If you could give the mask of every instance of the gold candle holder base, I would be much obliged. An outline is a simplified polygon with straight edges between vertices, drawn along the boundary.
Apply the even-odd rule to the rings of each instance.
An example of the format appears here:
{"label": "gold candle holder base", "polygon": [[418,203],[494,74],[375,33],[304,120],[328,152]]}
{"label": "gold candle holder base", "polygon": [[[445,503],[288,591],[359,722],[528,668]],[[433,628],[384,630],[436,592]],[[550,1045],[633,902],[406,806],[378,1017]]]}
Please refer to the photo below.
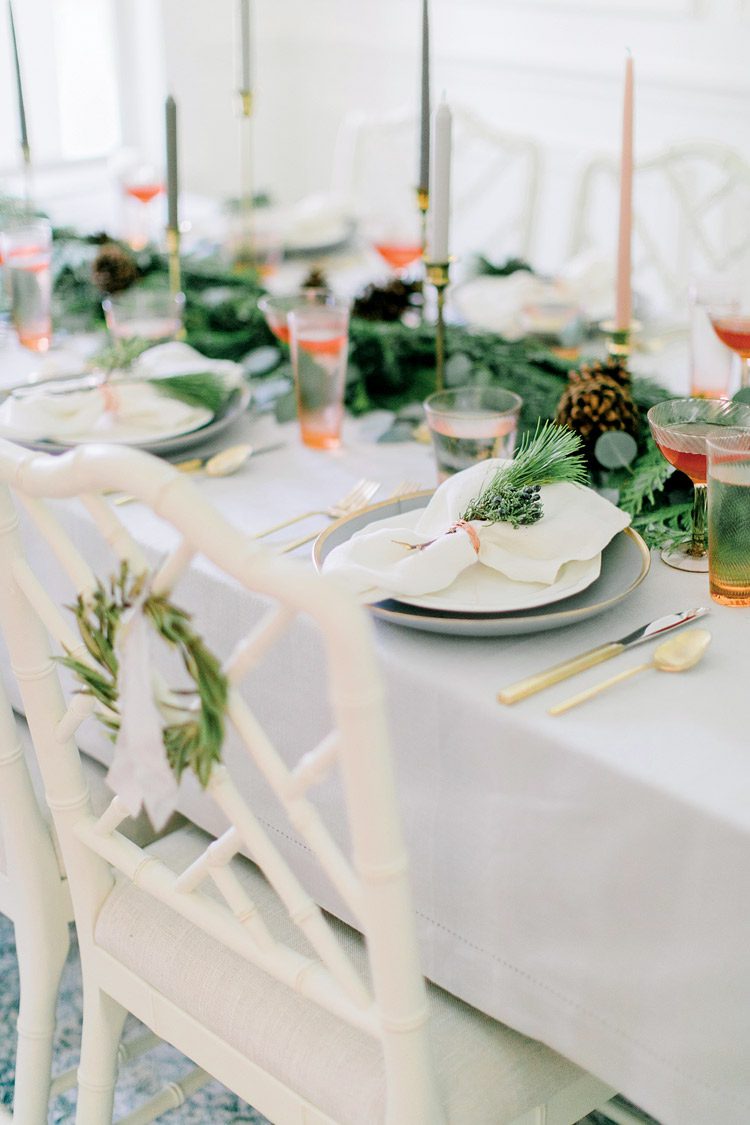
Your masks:
{"label": "gold candle holder base", "polygon": [[246,118],[252,116],[253,106],[253,94],[252,90],[241,90],[239,91],[241,115]]}
{"label": "gold candle holder base", "polygon": [[437,298],[436,341],[436,390],[441,392],[445,387],[445,329],[444,312],[445,292],[449,283],[449,275],[451,259],[443,261],[425,261],[426,279],[436,290]]}
{"label": "gold candle holder base", "polygon": [[607,352],[613,358],[620,359],[627,362],[633,348],[633,340],[642,327],[642,323],[633,320],[628,328],[620,328],[616,327],[614,320],[606,320],[599,325],[607,337]]}
{"label": "gold candle holder base", "polygon": [[429,192],[423,188],[416,188],[417,205],[421,216],[421,233],[422,255],[424,259],[426,254],[427,238],[427,218],[429,207]]}

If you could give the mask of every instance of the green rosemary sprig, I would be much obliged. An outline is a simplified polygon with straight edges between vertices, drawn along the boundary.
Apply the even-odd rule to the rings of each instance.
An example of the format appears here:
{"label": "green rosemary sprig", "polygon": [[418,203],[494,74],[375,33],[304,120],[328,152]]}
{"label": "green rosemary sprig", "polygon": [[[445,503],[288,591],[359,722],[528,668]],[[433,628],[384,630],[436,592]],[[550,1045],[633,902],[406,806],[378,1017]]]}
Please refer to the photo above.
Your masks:
{"label": "green rosemary sprig", "polygon": [[508,522],[515,528],[535,523],[542,518],[543,510],[540,489],[542,485],[561,482],[585,483],[587,475],[581,438],[570,429],[548,422],[537,426],[535,433],[525,435],[512,462],[498,470],[479,495],[470,502],[461,517],[463,521]]}
{"label": "green rosemary sprig", "polygon": [[[191,769],[204,787],[208,784],[213,765],[221,760],[228,692],[228,685],[218,660],[192,628],[190,616],[162,595],[149,594],[144,600],[142,610],[161,637],[178,651],[193,687],[186,691],[171,692],[168,706],[170,714],[177,713],[180,719],[163,727],[163,739],[168,761],[178,780],[187,767]],[[83,662],[69,653],[57,659],[81,681],[83,693],[94,697],[103,707],[96,715],[114,738],[120,726],[118,678],[119,669],[115,651],[117,633],[123,614],[133,606],[143,593],[147,575],[131,575],[127,564],[123,562],[118,573],[110,578],[106,586],[99,581],[90,597],[78,596],[75,604],[69,607],[75,614],[79,631],[92,662]]]}

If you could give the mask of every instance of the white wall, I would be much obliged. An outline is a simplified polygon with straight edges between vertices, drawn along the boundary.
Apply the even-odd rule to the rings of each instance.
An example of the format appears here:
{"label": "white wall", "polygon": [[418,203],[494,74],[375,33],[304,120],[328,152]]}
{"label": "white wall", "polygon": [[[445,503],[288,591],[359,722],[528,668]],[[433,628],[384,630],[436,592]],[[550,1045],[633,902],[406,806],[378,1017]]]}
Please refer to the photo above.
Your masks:
{"label": "white wall", "polygon": [[[750,0],[432,0],[433,86],[500,129],[535,137],[545,154],[539,218],[533,256],[539,266],[553,268],[568,252],[571,208],[580,171],[593,155],[618,153],[623,58],[628,47],[636,59],[636,140],[639,160],[681,140],[711,140],[731,145],[750,163]],[[343,117],[350,112],[378,113],[417,103],[420,0],[252,0],[256,84],[255,183],[287,202],[329,185],[336,135]],[[232,0],[162,0],[166,78],[180,105],[184,186],[223,197],[238,191],[236,3]]]}

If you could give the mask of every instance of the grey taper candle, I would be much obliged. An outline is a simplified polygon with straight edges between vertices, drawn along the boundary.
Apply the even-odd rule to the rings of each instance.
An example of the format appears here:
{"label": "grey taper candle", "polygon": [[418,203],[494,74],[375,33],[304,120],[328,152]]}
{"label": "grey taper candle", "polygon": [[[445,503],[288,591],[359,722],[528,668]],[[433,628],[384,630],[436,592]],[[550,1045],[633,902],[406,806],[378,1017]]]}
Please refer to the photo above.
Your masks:
{"label": "grey taper candle", "polygon": [[241,69],[240,88],[242,92],[249,92],[251,88],[251,58],[250,35],[250,0],[239,0],[240,22],[240,47]]}
{"label": "grey taper candle", "polygon": [[422,49],[421,72],[421,108],[420,131],[419,174],[418,190],[425,193],[429,191],[430,142],[430,127],[431,123],[430,102],[430,64],[429,41],[429,21],[428,0],[423,0],[422,9]]}
{"label": "grey taper candle", "polygon": [[8,0],[8,11],[15,70],[20,136],[20,141],[25,160],[28,161],[29,155],[29,146],[27,124],[22,80],[12,1]]}
{"label": "grey taper candle", "polygon": [[165,102],[166,148],[167,182],[167,194],[168,214],[167,225],[169,229],[177,231],[179,227],[178,208],[178,193],[179,189],[178,176],[177,112],[175,99],[170,95]]}

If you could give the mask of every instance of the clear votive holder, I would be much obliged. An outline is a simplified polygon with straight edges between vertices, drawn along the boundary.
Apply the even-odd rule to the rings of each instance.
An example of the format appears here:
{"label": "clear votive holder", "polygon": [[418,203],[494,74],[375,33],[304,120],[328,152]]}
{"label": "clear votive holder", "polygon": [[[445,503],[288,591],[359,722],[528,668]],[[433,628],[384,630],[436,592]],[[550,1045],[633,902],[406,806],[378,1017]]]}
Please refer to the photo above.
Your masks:
{"label": "clear votive holder", "polygon": [[424,407],[436,459],[439,482],[481,461],[496,458],[511,458],[514,449],[519,416],[522,405],[522,398],[513,392],[498,387],[466,387],[437,392],[425,400]]}
{"label": "clear votive holder", "polygon": [[183,293],[175,293],[166,287],[151,289],[134,287],[125,291],[105,297],[102,303],[107,327],[113,339],[118,340],[145,339],[154,343],[176,339],[181,334],[185,298]]}
{"label": "clear votive holder", "polygon": [[349,304],[341,302],[327,305],[308,305],[297,307],[288,313],[290,344],[301,436],[303,443],[313,448],[326,450],[337,449],[341,443],[341,428],[344,409],[343,405],[348,352]]}
{"label": "clear votive holder", "polygon": [[41,219],[18,223],[5,230],[2,239],[3,260],[9,283],[12,320],[20,343],[34,352],[45,352],[49,350],[52,338],[51,301],[51,259],[52,241],[51,226],[47,220]]}
{"label": "clear votive holder", "polygon": [[709,582],[711,598],[724,606],[750,607],[750,430],[744,430],[707,440],[708,466],[708,530]]}

